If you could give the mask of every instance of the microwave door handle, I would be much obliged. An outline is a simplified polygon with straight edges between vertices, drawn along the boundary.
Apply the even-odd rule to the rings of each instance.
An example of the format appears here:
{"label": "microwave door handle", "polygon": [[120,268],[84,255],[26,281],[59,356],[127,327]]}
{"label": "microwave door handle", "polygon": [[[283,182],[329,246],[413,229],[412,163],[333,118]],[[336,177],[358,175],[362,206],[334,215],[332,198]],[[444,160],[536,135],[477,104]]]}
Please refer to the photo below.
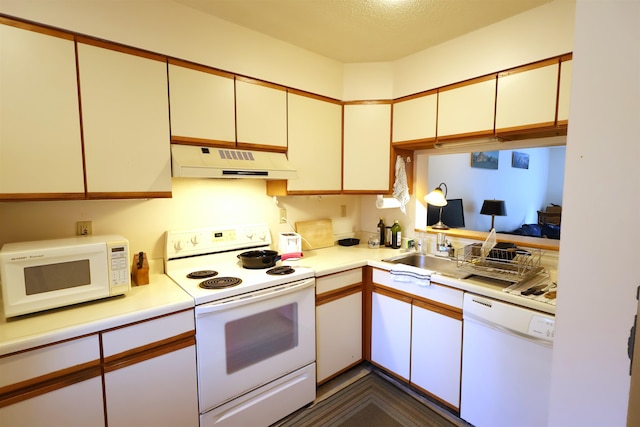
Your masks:
{"label": "microwave door handle", "polygon": [[282,285],[257,291],[204,305],[196,307],[196,317],[201,317],[206,315],[231,309],[241,306],[273,298],[282,296],[315,286],[315,279],[308,279],[301,283],[290,285]]}

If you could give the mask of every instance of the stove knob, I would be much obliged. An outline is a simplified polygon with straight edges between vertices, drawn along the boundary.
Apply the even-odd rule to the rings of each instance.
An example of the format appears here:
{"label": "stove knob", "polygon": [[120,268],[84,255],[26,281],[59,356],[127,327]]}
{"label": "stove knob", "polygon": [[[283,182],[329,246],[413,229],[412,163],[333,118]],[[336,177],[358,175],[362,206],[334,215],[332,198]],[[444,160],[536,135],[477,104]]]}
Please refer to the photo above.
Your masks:
{"label": "stove knob", "polygon": [[200,242],[199,236],[197,235],[195,235],[191,237],[190,242],[193,246],[195,246],[199,244]]}
{"label": "stove knob", "polygon": [[177,241],[175,241],[173,245],[175,251],[178,252],[182,250],[183,248],[182,242],[179,240]]}
{"label": "stove knob", "polygon": [[246,237],[250,240],[252,239],[254,234],[253,230],[249,229],[247,229],[246,232]]}
{"label": "stove knob", "polygon": [[265,241],[266,237],[266,234],[264,232],[260,232],[258,233],[258,237],[261,241]]}

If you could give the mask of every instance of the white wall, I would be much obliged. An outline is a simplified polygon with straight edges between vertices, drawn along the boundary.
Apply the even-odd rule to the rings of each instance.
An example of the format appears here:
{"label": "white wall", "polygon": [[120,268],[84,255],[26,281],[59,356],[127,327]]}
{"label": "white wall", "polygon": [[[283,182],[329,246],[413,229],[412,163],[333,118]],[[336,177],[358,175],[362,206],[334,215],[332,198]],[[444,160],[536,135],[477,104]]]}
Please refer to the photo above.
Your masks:
{"label": "white wall", "polygon": [[575,3],[571,0],[555,0],[555,1],[470,33],[394,62],[394,98],[442,86],[516,66],[573,51],[573,27]]}
{"label": "white wall", "polygon": [[[576,9],[575,40],[569,135],[567,144],[562,235],[558,277],[559,282],[549,418],[549,427],[579,426],[584,427],[625,426],[629,387],[629,360],[627,356],[627,341],[636,311],[636,288],[639,284],[635,244],[640,237],[637,217],[640,146],[637,141],[640,106],[640,51],[637,44],[640,39],[640,2],[624,0],[600,1],[578,0]],[[598,194],[605,194],[613,200],[627,202],[612,218],[612,227],[601,227],[602,210],[596,200]]]}
{"label": "white wall", "polygon": [[[537,223],[537,210],[544,210],[550,193],[559,194],[560,198],[555,203],[562,204],[562,182],[548,182],[552,158],[557,153],[564,161],[564,147],[542,147],[533,149],[499,150],[498,169],[494,170],[475,168],[470,167],[470,153],[435,155],[429,156],[428,175],[427,179],[429,187],[434,188],[441,182],[445,182],[448,189],[448,198],[462,198],[465,211],[465,228],[472,230],[489,230],[491,225],[491,217],[479,214],[483,201],[487,199],[505,200],[507,216],[494,218],[496,231],[512,231],[524,224]],[[529,154],[529,169],[512,168],[512,155],[514,151]]]}

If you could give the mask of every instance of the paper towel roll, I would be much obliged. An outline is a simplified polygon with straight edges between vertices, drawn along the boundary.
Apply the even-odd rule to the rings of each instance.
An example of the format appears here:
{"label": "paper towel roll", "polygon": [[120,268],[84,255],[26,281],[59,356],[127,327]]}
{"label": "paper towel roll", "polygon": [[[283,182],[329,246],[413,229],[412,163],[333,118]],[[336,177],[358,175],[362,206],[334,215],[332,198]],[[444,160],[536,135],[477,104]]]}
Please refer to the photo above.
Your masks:
{"label": "paper towel roll", "polygon": [[383,196],[382,195],[378,195],[376,201],[376,207],[379,209],[398,208],[400,207],[400,203],[397,199],[393,198],[383,198]]}

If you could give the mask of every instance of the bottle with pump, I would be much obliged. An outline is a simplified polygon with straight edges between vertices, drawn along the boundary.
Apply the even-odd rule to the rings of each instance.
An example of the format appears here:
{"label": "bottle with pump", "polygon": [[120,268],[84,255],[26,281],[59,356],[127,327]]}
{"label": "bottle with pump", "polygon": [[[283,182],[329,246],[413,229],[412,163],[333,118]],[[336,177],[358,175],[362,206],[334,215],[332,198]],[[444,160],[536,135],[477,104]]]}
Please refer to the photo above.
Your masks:
{"label": "bottle with pump", "polygon": [[401,244],[402,234],[402,229],[398,221],[396,220],[391,228],[391,248],[396,249],[400,248]]}

